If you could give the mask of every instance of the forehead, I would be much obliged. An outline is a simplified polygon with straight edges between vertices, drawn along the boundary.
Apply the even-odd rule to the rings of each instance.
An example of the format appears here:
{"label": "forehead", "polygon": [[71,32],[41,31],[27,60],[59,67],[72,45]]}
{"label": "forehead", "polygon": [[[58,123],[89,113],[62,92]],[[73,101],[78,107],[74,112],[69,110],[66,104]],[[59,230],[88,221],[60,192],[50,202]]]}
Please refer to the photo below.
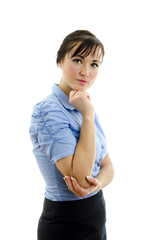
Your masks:
{"label": "forehead", "polygon": [[79,43],[71,49],[68,53],[69,57],[72,58],[76,56],[78,56],[84,58],[89,58],[87,57],[102,61],[103,57],[103,55],[101,47],[99,46],[93,45],[95,46],[85,46],[82,48],[80,48],[81,43]]}

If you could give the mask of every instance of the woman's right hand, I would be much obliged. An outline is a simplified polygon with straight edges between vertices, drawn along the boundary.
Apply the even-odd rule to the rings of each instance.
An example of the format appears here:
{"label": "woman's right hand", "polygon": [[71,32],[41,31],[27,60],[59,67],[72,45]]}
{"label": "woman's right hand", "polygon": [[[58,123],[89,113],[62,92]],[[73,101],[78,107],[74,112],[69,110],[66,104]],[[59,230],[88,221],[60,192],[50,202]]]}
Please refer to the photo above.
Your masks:
{"label": "woman's right hand", "polygon": [[90,97],[88,93],[86,92],[80,91],[76,91],[72,90],[70,93],[69,98],[69,103],[73,106],[74,106],[76,110],[80,111],[83,117],[85,116],[89,116],[93,114],[94,114],[94,108],[90,100]]}

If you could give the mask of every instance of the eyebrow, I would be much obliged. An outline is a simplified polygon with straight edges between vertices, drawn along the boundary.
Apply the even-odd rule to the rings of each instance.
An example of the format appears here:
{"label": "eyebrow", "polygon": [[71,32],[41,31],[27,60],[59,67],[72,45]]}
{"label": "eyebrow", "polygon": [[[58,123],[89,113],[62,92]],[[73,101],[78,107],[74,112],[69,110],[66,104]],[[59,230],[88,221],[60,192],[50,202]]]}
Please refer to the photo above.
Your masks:
{"label": "eyebrow", "polygon": [[96,62],[101,63],[101,61],[97,60],[93,60],[93,62]]}
{"label": "eyebrow", "polygon": [[[76,55],[70,58],[77,57],[78,57],[84,60],[86,58],[80,55]],[[101,64],[101,61],[97,60],[94,59],[93,62],[97,62]]]}

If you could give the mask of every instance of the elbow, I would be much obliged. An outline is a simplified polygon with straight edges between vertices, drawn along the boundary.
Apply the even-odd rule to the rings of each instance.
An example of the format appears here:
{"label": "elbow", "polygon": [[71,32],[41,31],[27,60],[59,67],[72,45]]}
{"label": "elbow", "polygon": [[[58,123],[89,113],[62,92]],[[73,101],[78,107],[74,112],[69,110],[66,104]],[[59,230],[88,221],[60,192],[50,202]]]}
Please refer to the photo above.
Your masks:
{"label": "elbow", "polygon": [[90,186],[90,184],[87,180],[87,176],[91,176],[93,169],[93,163],[88,165],[84,165],[78,164],[81,162],[79,161],[72,161],[70,172],[70,176],[71,176],[76,179],[78,183],[82,188],[86,188]]}
{"label": "elbow", "polygon": [[88,188],[90,185],[90,183],[88,183],[86,176],[84,177],[79,178],[79,177],[74,176],[74,179],[75,177],[79,185],[83,188]]}
{"label": "elbow", "polygon": [[76,179],[78,183],[82,188],[86,188],[90,186],[90,184],[87,180],[87,176],[91,176],[91,173],[87,172],[89,173],[78,171],[79,170],[75,171],[72,171],[70,175],[71,176]]}

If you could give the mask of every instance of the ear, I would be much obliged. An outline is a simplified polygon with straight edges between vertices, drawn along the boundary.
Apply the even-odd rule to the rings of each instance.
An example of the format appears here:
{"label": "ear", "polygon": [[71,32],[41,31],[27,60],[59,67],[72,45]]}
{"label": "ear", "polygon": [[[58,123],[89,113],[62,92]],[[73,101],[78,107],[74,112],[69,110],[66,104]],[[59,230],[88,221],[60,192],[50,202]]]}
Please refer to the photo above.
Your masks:
{"label": "ear", "polygon": [[60,69],[62,65],[62,61],[60,59],[58,62],[58,67],[60,67]]}

